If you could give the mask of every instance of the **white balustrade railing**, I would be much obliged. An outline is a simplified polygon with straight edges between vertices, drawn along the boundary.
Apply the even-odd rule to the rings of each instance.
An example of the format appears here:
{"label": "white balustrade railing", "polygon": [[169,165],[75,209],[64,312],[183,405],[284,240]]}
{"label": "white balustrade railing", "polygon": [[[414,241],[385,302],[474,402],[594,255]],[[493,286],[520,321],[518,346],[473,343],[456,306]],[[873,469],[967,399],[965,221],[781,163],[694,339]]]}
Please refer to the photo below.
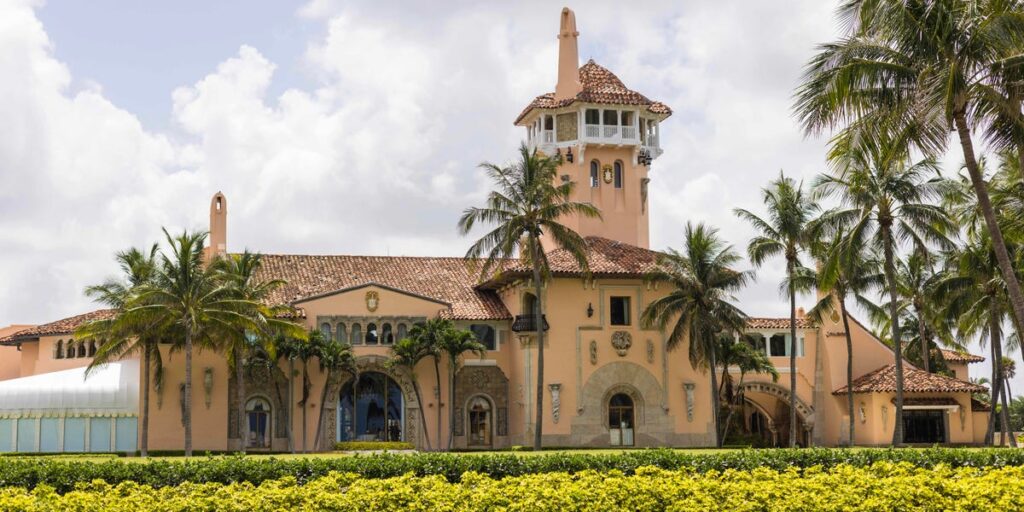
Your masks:
{"label": "white balustrade railing", "polygon": [[544,130],[541,137],[542,143],[554,143],[554,130]]}
{"label": "white balustrade railing", "polygon": [[619,130],[619,126],[604,126],[604,130],[603,134],[604,138],[613,138],[617,136]]}
{"label": "white balustrade railing", "polygon": [[585,124],[585,136],[588,138],[601,138],[601,129],[600,125],[590,124]]}
{"label": "white balustrade railing", "polygon": [[621,138],[624,140],[635,141],[637,138],[637,131],[635,127],[631,126],[623,126],[621,130]]}

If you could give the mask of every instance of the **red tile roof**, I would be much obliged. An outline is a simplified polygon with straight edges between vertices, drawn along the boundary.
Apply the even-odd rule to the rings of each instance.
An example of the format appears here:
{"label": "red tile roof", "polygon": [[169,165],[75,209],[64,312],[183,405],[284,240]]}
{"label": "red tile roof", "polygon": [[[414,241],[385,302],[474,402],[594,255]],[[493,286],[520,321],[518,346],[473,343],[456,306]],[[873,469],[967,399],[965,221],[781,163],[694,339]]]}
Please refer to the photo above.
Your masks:
{"label": "red tile roof", "polygon": [[947,362],[964,363],[973,363],[985,361],[984,357],[972,354],[945,349],[941,349],[941,353],[943,357]]}
{"label": "red tile roof", "polygon": [[655,114],[671,115],[672,111],[667,105],[650,99],[640,93],[628,89],[616,75],[607,69],[597,64],[591,59],[579,69],[579,77],[583,90],[574,97],[556,101],[553,92],[540,95],[529,104],[515,120],[516,125],[534,109],[553,109],[567,106],[577,101],[587,103],[623,105],[635,105],[646,106],[648,111]]}
{"label": "red tile roof", "polygon": [[[790,329],[790,318],[774,318],[752,317],[747,319],[747,327],[751,329]],[[798,329],[807,329],[815,327],[812,321],[806,318],[796,317],[796,324]]]}
{"label": "red tile roof", "polygon": [[444,257],[392,257],[336,255],[332,256],[285,255],[263,255],[260,276],[265,279],[281,279],[288,282],[271,297],[272,302],[290,303],[362,285],[375,284],[396,289],[451,305],[446,317],[465,320],[508,319],[511,315],[494,291],[476,289],[477,275],[464,258]]}
{"label": "red tile roof", "polygon": [[[657,260],[658,252],[605,238],[592,236],[583,238],[586,244],[586,255],[591,275],[599,277],[643,277],[653,268]],[[547,253],[548,263],[552,274],[556,276],[576,276],[582,273],[581,268],[566,249],[557,249]],[[481,285],[482,288],[492,288],[505,282],[511,278],[526,277],[532,273],[532,268],[518,260],[510,260],[493,279]]]}
{"label": "red tile roof", "polygon": [[[941,375],[926,372],[905,363],[903,370],[904,376],[904,392],[984,392],[986,388],[972,383]],[[877,369],[854,380],[852,386],[854,393],[891,392],[896,392],[896,377],[895,364],[890,364]],[[846,393],[847,386],[843,386],[835,391],[834,394],[841,394]]]}
{"label": "red tile roof", "polygon": [[18,331],[0,339],[0,344],[12,344],[22,341],[36,339],[43,336],[65,335],[70,334],[81,325],[94,320],[108,319],[113,316],[113,310],[109,309],[102,309],[70,317]]}
{"label": "red tile roof", "polygon": [[971,402],[971,411],[990,411],[991,407],[989,403],[982,401],[972,397]]}

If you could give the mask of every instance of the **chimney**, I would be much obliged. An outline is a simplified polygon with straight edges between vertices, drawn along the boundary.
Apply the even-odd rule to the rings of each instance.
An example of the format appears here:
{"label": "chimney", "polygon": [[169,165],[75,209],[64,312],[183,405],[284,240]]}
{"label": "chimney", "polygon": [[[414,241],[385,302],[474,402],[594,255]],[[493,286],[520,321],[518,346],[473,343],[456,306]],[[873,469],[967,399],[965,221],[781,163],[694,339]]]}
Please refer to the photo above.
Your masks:
{"label": "chimney", "polygon": [[576,96],[583,89],[579,79],[579,63],[577,39],[579,34],[577,30],[574,12],[566,6],[561,13],[559,39],[558,79],[555,91],[555,99],[560,100]]}
{"label": "chimney", "polygon": [[211,199],[208,256],[222,256],[227,254],[226,240],[227,236],[227,205],[226,198],[221,192],[217,192]]}

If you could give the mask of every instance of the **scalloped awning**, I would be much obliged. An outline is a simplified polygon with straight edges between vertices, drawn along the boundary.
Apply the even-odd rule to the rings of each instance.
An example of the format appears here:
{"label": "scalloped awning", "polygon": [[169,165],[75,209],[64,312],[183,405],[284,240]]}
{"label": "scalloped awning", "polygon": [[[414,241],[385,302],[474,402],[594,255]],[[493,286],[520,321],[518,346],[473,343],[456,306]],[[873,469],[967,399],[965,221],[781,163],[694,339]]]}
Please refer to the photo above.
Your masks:
{"label": "scalloped awning", "polygon": [[97,368],[86,378],[85,367],[42,374],[0,382],[0,417],[54,417],[77,416],[129,416],[139,414],[139,360],[126,360],[105,365]]}

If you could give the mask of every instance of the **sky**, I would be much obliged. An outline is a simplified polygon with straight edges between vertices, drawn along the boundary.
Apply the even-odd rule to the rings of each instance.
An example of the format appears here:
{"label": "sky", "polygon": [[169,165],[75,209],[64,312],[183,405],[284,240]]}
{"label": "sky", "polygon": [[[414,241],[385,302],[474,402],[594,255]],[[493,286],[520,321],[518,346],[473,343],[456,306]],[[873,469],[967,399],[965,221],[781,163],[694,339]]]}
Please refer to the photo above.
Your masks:
{"label": "sky", "polygon": [[[513,2],[455,0],[432,2],[359,1],[255,2],[238,0],[157,2],[0,0],[0,284],[0,324],[46,322],[94,309],[82,289],[117,273],[113,252],[160,241],[162,230],[207,229],[210,196],[220,190],[228,197],[228,250],[251,249],[266,253],[418,255],[462,255],[471,241],[455,232],[461,209],[482,203],[489,184],[477,164],[509,162],[525,132],[511,123],[533,96],[555,89],[560,4],[538,0]],[[824,169],[825,139],[805,137],[791,116],[792,96],[804,65],[818,45],[836,37],[835,1],[791,0],[784,9],[774,2],[698,0],[629,2],[595,0],[568,5],[576,10],[581,63],[591,58],[616,73],[627,86],[671,106],[675,112],[661,127],[663,154],[651,167],[651,248],[680,247],[686,221],[711,223],[741,253],[753,231],[731,212],[737,206],[761,212],[760,188],[781,172],[808,181]],[[777,292],[785,268],[778,262],[759,269],[757,282],[738,296],[745,312],[758,316],[787,316],[787,305]],[[987,363],[972,366],[973,375],[988,374]]]}

